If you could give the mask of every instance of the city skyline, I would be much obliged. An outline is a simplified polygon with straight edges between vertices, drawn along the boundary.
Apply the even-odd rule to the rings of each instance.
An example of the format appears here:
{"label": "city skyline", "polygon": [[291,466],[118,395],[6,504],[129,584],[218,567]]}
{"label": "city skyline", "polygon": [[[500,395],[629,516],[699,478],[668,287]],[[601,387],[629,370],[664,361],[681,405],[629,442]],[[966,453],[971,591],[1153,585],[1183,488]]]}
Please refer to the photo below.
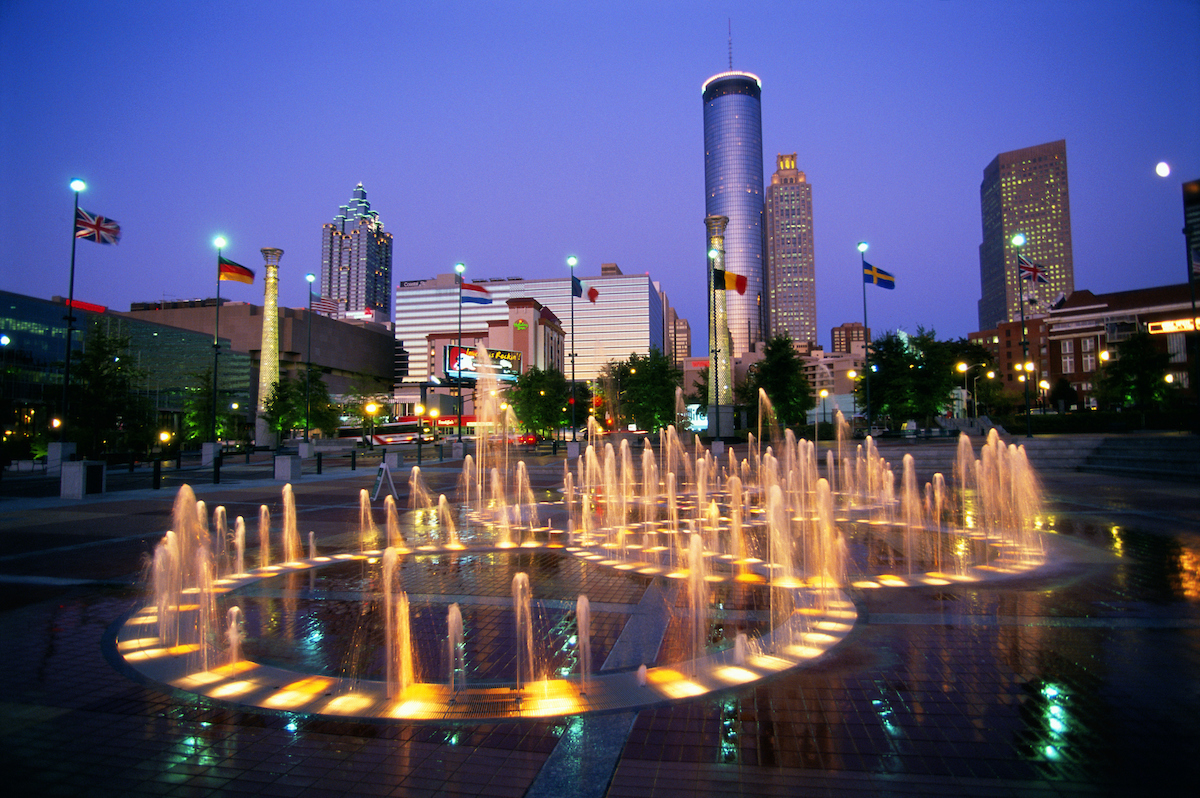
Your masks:
{"label": "city skyline", "polygon": [[[280,304],[305,306],[305,273],[320,270],[313,234],[348,188],[362,181],[396,239],[392,281],[429,278],[464,261],[468,278],[562,278],[568,254],[580,257],[579,275],[597,274],[604,261],[656,276],[693,329],[693,352],[705,349],[702,110],[696,100],[704,79],[728,68],[732,18],[732,66],[763,78],[763,155],[794,152],[821,194],[814,216],[821,344],[832,325],[862,319],[858,240],[870,241],[869,261],[897,276],[897,290],[871,302],[873,332],[932,326],[941,337],[963,337],[977,326],[980,175],[995,154],[1064,138],[1070,151],[1075,286],[1099,292],[1181,282],[1186,277],[1179,185],[1200,176],[1200,45],[1190,33],[1200,27],[1200,5],[1182,0],[1157,3],[865,3],[740,6],[726,3],[529,5],[517,11],[474,4],[414,9],[348,2],[345,10],[372,23],[334,30],[314,3],[116,8],[86,21],[65,2],[10,2],[0,12],[0,66],[3,72],[0,145],[5,270],[0,288],[34,296],[66,295],[74,176],[89,181],[79,205],[122,225],[119,246],[79,245],[75,298],[124,310],[133,302],[211,296],[216,234],[227,237],[226,257],[252,266],[265,246],[286,250],[280,276]],[[260,302],[262,286],[229,286],[227,299]],[[1175,168],[1166,180],[1153,174],[1159,160]]]}

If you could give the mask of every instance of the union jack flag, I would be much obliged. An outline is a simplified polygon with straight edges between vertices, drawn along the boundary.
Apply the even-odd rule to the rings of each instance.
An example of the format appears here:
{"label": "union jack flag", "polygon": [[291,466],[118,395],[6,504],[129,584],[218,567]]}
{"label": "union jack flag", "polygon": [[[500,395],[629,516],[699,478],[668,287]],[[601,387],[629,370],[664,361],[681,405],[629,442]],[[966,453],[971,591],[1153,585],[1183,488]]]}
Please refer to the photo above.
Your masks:
{"label": "union jack flag", "polygon": [[120,236],[120,226],[113,220],[100,216],[90,214],[83,209],[76,207],[75,234],[76,239],[89,240],[104,244],[115,244],[119,242]]}
{"label": "union jack flag", "polygon": [[1022,255],[1018,255],[1018,261],[1020,277],[1022,280],[1031,281],[1038,283],[1048,283],[1045,273],[1045,267],[1039,264],[1035,264],[1027,259]]}

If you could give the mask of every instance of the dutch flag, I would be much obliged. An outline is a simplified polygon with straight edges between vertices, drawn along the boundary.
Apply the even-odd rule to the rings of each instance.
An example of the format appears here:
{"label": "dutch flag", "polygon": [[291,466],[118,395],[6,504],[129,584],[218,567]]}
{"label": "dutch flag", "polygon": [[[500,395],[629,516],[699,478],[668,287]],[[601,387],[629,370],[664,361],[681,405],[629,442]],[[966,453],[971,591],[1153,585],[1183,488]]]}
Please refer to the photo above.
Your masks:
{"label": "dutch flag", "polygon": [[465,304],[477,304],[486,305],[492,303],[492,299],[488,291],[481,286],[464,282],[461,286],[461,302]]}

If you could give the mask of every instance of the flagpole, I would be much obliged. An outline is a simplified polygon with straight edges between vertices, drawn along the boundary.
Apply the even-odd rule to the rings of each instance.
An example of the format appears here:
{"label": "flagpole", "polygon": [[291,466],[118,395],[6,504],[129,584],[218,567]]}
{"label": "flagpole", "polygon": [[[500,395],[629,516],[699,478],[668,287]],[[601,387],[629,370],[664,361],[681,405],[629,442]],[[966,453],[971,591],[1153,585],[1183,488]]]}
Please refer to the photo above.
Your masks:
{"label": "flagpole", "polygon": [[872,429],[872,413],[870,393],[871,376],[870,361],[870,353],[871,343],[868,323],[865,272],[866,274],[865,252],[869,247],[868,243],[864,241],[857,245],[860,255],[862,275],[864,344],[864,369],[866,426],[866,434],[870,436]]}
{"label": "flagpole", "polygon": [[462,443],[463,411],[463,384],[461,372],[462,342],[462,292],[463,274],[465,270],[465,263],[459,262],[454,266],[457,276],[458,298],[458,357],[460,362],[455,379],[457,390],[458,442]]}
{"label": "flagpole", "polygon": [[79,208],[78,198],[81,191],[86,189],[86,182],[78,178],[71,181],[70,186],[74,192],[74,208],[72,216],[72,242],[69,277],[69,286],[67,307],[66,354],[64,365],[62,408],[62,416],[60,430],[60,439],[65,439],[65,432],[69,407],[70,369],[72,350],[73,324],[74,320],[73,293],[77,237],[76,232]]}
{"label": "flagpole", "polygon": [[216,293],[213,350],[213,367],[211,393],[210,440],[216,442],[217,391],[218,377],[220,290],[221,274],[220,265],[223,246],[227,243],[223,236],[218,236],[213,243],[218,249],[218,265],[216,283]]}
{"label": "flagpole", "polygon": [[571,373],[571,396],[572,418],[572,442],[577,442],[576,397],[576,385],[575,360],[576,356],[574,344],[575,333],[574,322],[574,309],[575,287],[574,269],[578,259],[573,255],[568,257],[567,262],[570,268],[571,278],[570,292],[571,296],[571,339],[570,343]]}
{"label": "flagpole", "polygon": [[1026,428],[1026,437],[1031,439],[1030,390],[1031,375],[1028,370],[1029,358],[1029,343],[1024,311],[1025,301],[1024,283],[1026,277],[1021,273],[1020,256],[1020,249],[1026,242],[1026,237],[1021,233],[1016,233],[1011,240],[1011,244],[1016,250],[1020,316],[1021,324],[1023,361],[1020,368],[1025,371],[1024,388],[1024,393]]}

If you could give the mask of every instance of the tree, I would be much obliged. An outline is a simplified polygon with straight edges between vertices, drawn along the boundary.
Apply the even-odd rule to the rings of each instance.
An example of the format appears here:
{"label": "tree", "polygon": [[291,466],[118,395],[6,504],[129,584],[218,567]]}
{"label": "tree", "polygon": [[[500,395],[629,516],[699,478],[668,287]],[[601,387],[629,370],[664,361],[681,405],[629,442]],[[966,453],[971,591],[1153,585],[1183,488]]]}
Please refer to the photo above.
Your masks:
{"label": "tree", "polygon": [[[185,389],[186,393],[183,418],[183,428],[185,439],[192,441],[210,441],[213,396],[212,385],[212,370],[210,368],[191,376],[190,383]],[[218,440],[226,440],[238,437],[242,431],[241,424],[242,416],[231,411],[227,402],[218,396],[218,411],[216,419],[216,434]]]}
{"label": "tree", "polygon": [[292,381],[286,373],[272,386],[270,392],[263,402],[263,417],[268,427],[276,436],[276,442],[283,433],[292,429],[303,420],[303,387],[298,381]]}
{"label": "tree", "polygon": [[602,373],[605,413],[615,426],[631,420],[638,429],[654,431],[676,423],[675,392],[682,382],[682,372],[671,363],[658,347],[652,347],[647,355],[632,354],[627,361],[610,361]]}
{"label": "tree", "polygon": [[[309,415],[307,426],[311,429],[318,429],[327,437],[336,437],[341,414],[331,399],[328,388],[319,369],[306,369],[299,380],[297,399],[299,403],[300,426],[305,426],[304,417],[306,409]],[[307,381],[307,393],[304,385]]]}
{"label": "tree", "polygon": [[530,431],[549,436],[561,423],[563,414],[562,408],[567,402],[569,392],[565,376],[555,368],[544,370],[534,366],[521,375],[507,397],[517,418]]}
{"label": "tree", "polygon": [[[873,418],[891,417],[897,424],[912,419],[923,419],[929,424],[933,417],[941,414],[960,375],[955,369],[958,355],[964,352],[964,342],[939,342],[934,331],[919,327],[915,337],[898,331],[888,333],[873,341],[869,370],[865,378],[870,380],[871,414]],[[866,380],[859,383],[860,406],[865,406]],[[970,357],[976,356],[973,350],[967,350]]]}
{"label": "tree", "polygon": [[1061,412],[1065,412],[1072,409],[1079,401],[1078,393],[1067,378],[1061,375],[1049,393],[1049,399],[1053,407]]}
{"label": "tree", "polygon": [[1146,411],[1162,403],[1167,397],[1170,386],[1164,380],[1171,356],[1157,348],[1151,335],[1143,330],[1118,343],[1115,359],[1110,360],[1101,368],[1097,377],[1097,397],[1100,404],[1107,407],[1128,408]]}
{"label": "tree", "polygon": [[777,421],[784,427],[795,428],[806,424],[808,411],[816,405],[812,389],[803,373],[803,361],[797,352],[790,337],[786,334],[780,334],[771,339],[764,348],[762,360],[749,367],[746,380],[734,391],[737,397],[750,411],[752,421],[756,422],[760,388],[772,404]]}
{"label": "tree", "polygon": [[686,394],[685,399],[688,403],[697,404],[707,409],[709,398],[709,378],[710,368],[706,367],[698,373],[697,379],[693,383],[691,392]]}
{"label": "tree", "polygon": [[130,338],[105,334],[98,323],[93,323],[86,333],[82,351],[71,353],[78,361],[73,374],[67,435],[78,444],[80,454],[94,458],[107,451],[146,451],[153,436],[153,410],[148,400],[137,391],[137,385],[146,377],[146,371],[135,367],[127,355]]}

